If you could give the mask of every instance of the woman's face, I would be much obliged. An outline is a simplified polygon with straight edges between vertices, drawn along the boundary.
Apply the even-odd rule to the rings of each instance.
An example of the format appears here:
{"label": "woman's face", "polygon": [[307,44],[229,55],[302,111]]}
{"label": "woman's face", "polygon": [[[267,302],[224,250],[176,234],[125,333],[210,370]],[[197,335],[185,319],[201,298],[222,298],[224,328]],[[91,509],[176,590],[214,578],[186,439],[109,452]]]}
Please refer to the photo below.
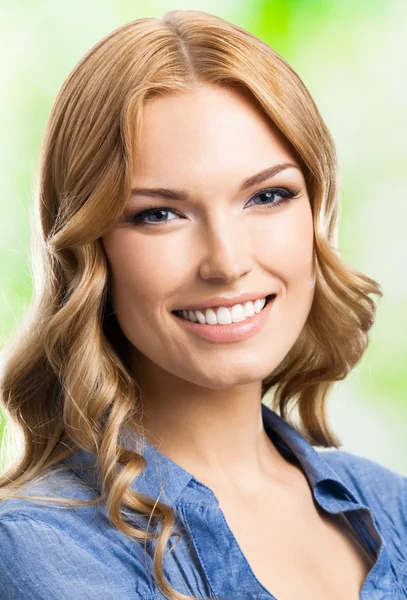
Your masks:
{"label": "woman's face", "polygon": [[[298,166],[286,168],[273,176],[241,189],[244,180],[262,171],[283,163],[298,164],[288,145],[247,97],[233,90],[205,85],[190,93],[156,97],[145,105],[137,167],[133,180],[133,188],[165,188],[184,192],[183,200],[137,194],[129,200],[122,218],[101,239],[111,270],[112,301],[120,327],[132,346],[132,365],[142,388],[143,378],[155,377],[155,381],[183,380],[202,387],[223,389],[262,380],[279,365],[299,336],[310,310],[314,292],[313,219],[303,173]],[[205,339],[188,329],[172,311],[204,303],[216,296],[235,296],[246,292],[257,297],[258,291],[277,294],[262,328],[254,334],[239,341],[220,343]],[[282,198],[281,187],[295,197],[273,208]],[[135,215],[151,207],[155,209],[136,222],[131,222]]]}

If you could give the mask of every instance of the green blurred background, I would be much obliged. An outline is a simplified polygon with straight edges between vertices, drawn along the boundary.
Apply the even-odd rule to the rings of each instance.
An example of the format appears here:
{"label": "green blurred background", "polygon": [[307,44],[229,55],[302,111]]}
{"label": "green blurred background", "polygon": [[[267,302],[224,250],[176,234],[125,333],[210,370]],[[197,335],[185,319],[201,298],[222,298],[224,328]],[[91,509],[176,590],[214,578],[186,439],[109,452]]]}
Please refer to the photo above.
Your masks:
{"label": "green blurred background", "polygon": [[[337,144],[341,171],[342,199],[339,244],[345,259],[382,285],[385,297],[379,302],[377,320],[371,332],[369,347],[362,360],[345,381],[337,383],[329,404],[330,423],[343,442],[343,449],[371,458],[407,476],[407,385],[406,298],[407,152],[407,0],[307,0],[161,1],[137,3],[126,0],[72,0],[68,3],[57,0],[20,1],[0,6],[0,55],[3,59],[0,102],[1,135],[0,254],[0,347],[23,314],[33,294],[30,255],[32,209],[40,146],[49,112],[61,85],[81,57],[104,35],[123,24],[143,16],[162,17],[167,10],[192,8],[215,14],[247,29],[276,49],[294,68],[310,90]],[[4,415],[0,414],[0,435],[10,436]]]}

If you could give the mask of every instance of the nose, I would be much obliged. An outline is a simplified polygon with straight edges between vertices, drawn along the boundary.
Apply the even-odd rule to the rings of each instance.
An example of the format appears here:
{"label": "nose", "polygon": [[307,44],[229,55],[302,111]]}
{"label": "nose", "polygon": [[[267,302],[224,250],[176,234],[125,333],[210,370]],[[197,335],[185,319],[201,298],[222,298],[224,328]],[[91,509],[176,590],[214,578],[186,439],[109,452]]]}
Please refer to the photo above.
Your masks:
{"label": "nose", "polygon": [[229,214],[228,223],[226,218],[222,220],[219,216],[210,223],[204,230],[202,235],[205,240],[204,247],[204,257],[201,262],[200,267],[200,274],[203,279],[217,279],[229,284],[251,271],[252,265],[251,241],[250,236],[246,230],[231,219]]}

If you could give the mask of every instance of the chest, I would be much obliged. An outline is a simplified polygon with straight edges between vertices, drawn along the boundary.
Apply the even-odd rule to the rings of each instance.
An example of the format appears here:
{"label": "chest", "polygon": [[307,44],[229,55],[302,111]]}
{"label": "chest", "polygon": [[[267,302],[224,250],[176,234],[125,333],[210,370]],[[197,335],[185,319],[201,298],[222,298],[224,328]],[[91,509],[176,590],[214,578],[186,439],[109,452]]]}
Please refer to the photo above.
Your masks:
{"label": "chest", "polygon": [[359,600],[361,588],[374,562],[361,543],[343,513],[338,515],[333,515],[325,511],[315,503],[310,488],[301,499],[289,497],[284,503],[280,497],[245,508],[224,496],[220,501],[220,506],[229,527],[255,575],[262,585],[278,600],[327,600]]}

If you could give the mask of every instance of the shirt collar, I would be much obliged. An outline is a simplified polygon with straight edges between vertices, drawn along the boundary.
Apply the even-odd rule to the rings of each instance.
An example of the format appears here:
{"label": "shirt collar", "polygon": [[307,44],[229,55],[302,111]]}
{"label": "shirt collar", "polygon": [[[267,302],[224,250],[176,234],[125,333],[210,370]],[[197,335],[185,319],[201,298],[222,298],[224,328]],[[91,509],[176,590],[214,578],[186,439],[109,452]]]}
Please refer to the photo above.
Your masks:
{"label": "shirt collar", "polygon": [[323,488],[327,490],[339,500],[344,503],[359,504],[352,492],[330,465],[312,445],[291,425],[276,413],[262,403],[263,424],[266,431],[272,441],[276,444],[280,444],[291,452],[299,462],[312,488]]}
{"label": "shirt collar", "polygon": [[[203,502],[205,497],[218,503],[215,495],[211,489],[198,480],[194,476],[172,460],[147,440],[142,440],[138,435],[126,428],[121,428],[124,435],[121,440],[121,445],[127,449],[132,449],[143,455],[147,462],[146,466],[142,472],[130,486],[133,490],[172,505],[185,502]],[[275,412],[262,403],[262,414],[265,431],[273,443],[293,455],[299,462],[312,488],[322,486],[342,504],[359,504],[352,493],[332,468],[315,449],[298,431]],[[81,450],[64,460],[77,475],[84,479],[93,487],[100,490],[100,479],[97,474],[96,465],[96,455],[85,450]],[[192,488],[195,493],[188,493],[188,488]]]}

